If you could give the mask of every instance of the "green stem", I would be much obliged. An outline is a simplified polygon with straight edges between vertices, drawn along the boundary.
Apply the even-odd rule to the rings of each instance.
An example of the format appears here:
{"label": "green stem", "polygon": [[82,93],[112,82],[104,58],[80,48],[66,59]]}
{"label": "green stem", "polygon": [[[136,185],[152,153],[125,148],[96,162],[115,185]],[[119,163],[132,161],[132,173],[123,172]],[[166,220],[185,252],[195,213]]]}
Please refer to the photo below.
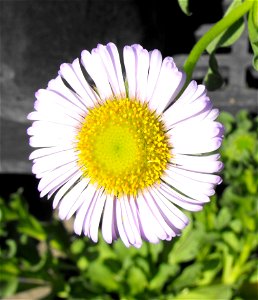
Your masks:
{"label": "green stem", "polygon": [[195,45],[191,51],[189,55],[184,64],[184,71],[186,72],[187,76],[186,82],[185,86],[190,82],[194,68],[202,53],[213,40],[220,34],[240,18],[249,11],[253,4],[253,0],[246,0],[246,1],[226,15],[209,30],[205,33]]}

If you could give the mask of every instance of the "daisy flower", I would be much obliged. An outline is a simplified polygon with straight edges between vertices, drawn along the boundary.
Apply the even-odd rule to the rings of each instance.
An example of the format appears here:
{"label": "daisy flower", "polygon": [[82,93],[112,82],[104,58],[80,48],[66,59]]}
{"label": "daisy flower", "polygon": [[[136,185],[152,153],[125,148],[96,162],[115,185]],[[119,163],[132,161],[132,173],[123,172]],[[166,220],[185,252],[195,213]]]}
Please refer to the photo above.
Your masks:
{"label": "daisy flower", "polygon": [[53,197],[53,208],[58,207],[60,219],[68,219],[75,214],[74,230],[77,235],[83,234],[97,243],[98,231],[100,226],[104,240],[109,244],[120,237],[126,246],[140,247],[143,239],[155,244],[161,240],[169,240],[178,235],[188,222],[188,218],[179,208],[191,211],[199,211],[214,193],[214,187],[222,181],[216,173],[222,169],[222,164],[219,160],[219,154],[213,153],[220,147],[223,136],[223,126],[215,120],[219,114],[218,109],[213,108],[204,86],[192,81],[180,96],[178,96],[185,82],[185,74],[178,70],[171,56],[163,59],[159,50],[148,51],[138,44],[124,47],[122,65],[117,48],[112,42],[105,45],[100,44],[90,52],[84,50],[81,54],[81,59],[75,59],[72,64],[62,63],[57,77],[50,81],[46,89],[41,89],[36,92],[35,110],[28,115],[28,119],[34,121],[28,131],[31,146],[38,148],[31,153],[30,158],[33,162],[32,172],[40,179],[38,187],[41,196]]}

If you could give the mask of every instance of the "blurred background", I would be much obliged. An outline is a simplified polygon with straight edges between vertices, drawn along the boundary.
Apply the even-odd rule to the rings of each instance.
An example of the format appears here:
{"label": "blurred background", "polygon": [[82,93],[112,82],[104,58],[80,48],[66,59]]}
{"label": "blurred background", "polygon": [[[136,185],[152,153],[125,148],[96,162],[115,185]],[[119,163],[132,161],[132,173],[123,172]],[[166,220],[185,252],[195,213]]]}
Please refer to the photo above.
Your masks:
{"label": "blurred background", "polygon": [[[1,112],[0,119],[1,141],[1,152],[0,171],[1,179],[0,196],[5,200],[21,186],[23,190],[23,196],[28,204],[29,211],[37,220],[44,221],[51,219],[51,202],[40,199],[37,190],[37,181],[31,173],[31,164],[28,158],[30,151],[26,129],[31,125],[25,117],[33,110],[34,94],[38,89],[46,87],[49,80],[56,77],[60,64],[64,62],[71,62],[78,57],[83,49],[91,50],[99,43],[115,42],[121,52],[125,45],[139,43],[149,50],[156,48],[160,50],[164,56],[173,56],[178,67],[182,67],[187,56],[197,40],[215,23],[220,20],[231,1],[227,0],[207,0],[190,1],[191,16],[186,16],[181,10],[177,1],[166,0],[13,0],[0,0],[0,88]],[[225,186],[220,188],[218,194],[222,195],[234,173],[243,172],[253,163],[251,156],[255,153],[254,121],[257,114],[258,75],[252,67],[252,56],[246,29],[240,38],[233,46],[217,50],[217,57],[224,83],[221,89],[208,92],[215,106],[228,113],[223,115],[228,135],[239,128],[245,129],[244,138],[234,145],[234,134],[230,142],[226,142],[224,156],[231,168],[225,176],[226,180]],[[204,53],[196,67],[193,78],[201,84],[208,67],[208,55]],[[253,171],[248,172],[249,182],[244,176],[243,183],[250,188],[244,188],[243,196],[249,191],[254,197],[257,191]],[[254,143],[247,137],[249,131]],[[241,161],[234,161],[236,154]],[[218,213],[220,205],[213,212]],[[232,299],[216,297],[211,299]],[[229,226],[231,217],[227,224],[222,226]],[[131,297],[137,297],[134,291]],[[241,183],[236,179],[236,186]],[[246,208],[253,210],[253,206]],[[181,291],[179,286],[177,291]]]}

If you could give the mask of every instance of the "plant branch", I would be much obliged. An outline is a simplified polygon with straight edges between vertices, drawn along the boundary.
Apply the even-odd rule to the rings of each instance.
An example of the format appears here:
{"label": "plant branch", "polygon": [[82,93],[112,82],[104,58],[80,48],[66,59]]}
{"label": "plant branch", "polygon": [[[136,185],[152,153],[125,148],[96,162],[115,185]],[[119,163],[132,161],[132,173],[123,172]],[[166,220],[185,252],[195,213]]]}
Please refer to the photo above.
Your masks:
{"label": "plant branch", "polygon": [[216,37],[233,24],[250,10],[255,0],[247,0],[244,2],[225,16],[219,21],[209,30],[204,34],[194,46],[185,62],[183,68],[187,75],[186,83],[185,86],[190,82],[194,68],[202,53],[207,47]]}

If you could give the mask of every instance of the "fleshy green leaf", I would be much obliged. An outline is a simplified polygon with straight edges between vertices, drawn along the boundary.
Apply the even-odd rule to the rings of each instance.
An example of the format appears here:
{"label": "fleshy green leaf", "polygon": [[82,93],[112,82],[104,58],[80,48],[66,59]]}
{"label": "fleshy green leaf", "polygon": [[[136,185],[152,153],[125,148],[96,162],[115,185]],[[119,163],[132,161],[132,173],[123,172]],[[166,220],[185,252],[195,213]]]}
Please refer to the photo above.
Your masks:
{"label": "fleshy green leaf", "polygon": [[109,291],[117,290],[119,287],[118,283],[115,279],[115,274],[114,274],[100,261],[95,261],[88,265],[88,275],[90,280],[95,284],[96,284]]}
{"label": "fleshy green leaf", "polygon": [[181,9],[186,15],[190,16],[191,14],[191,12],[189,10],[189,0],[178,0],[178,3]]}
{"label": "fleshy green leaf", "polygon": [[225,129],[225,133],[228,134],[232,129],[234,122],[235,124],[235,120],[234,118],[230,113],[221,111],[220,116],[219,115],[218,121],[222,123],[224,125]]}
{"label": "fleshy green leaf", "polygon": [[179,266],[175,264],[171,265],[168,265],[164,263],[163,263],[159,266],[159,270],[158,271],[150,282],[149,286],[151,290],[155,290],[158,291],[162,289],[164,285],[169,279],[170,276],[173,276],[177,274],[180,269],[180,267]]}
{"label": "fleshy green leaf", "polygon": [[257,1],[254,1],[254,4],[249,13],[248,18],[248,26],[249,38],[252,48],[254,54],[253,59],[253,66],[258,72],[258,25],[257,27],[258,21],[258,6]]}
{"label": "fleshy green leaf", "polygon": [[143,292],[148,283],[145,275],[142,270],[138,268],[133,266],[134,267],[130,268],[127,279],[127,281],[130,287],[131,293],[134,295]]}
{"label": "fleshy green leaf", "polygon": [[[14,295],[18,287],[19,281],[17,277],[12,277],[7,281],[3,282],[2,280],[1,284],[0,295],[1,297],[5,297]],[[10,297],[9,299],[11,299]]]}
{"label": "fleshy green leaf", "polygon": [[[223,47],[227,47],[235,43],[241,35],[243,33],[245,25],[244,24],[244,20],[245,19],[241,18],[238,20],[223,32],[219,35],[208,45],[207,50],[209,53],[213,53],[217,48]],[[229,7],[225,14],[226,15],[230,12],[237,7],[243,3],[239,0],[234,0],[230,6]]]}
{"label": "fleshy green leaf", "polygon": [[242,244],[241,241],[235,234],[235,233],[231,231],[227,231],[227,232],[222,233],[222,237],[225,242],[236,252],[239,252],[241,249]]}
{"label": "fleshy green leaf", "polygon": [[220,230],[226,227],[229,223],[231,219],[231,215],[230,211],[228,207],[222,207],[222,209],[220,210],[216,221],[217,229]]}
{"label": "fleshy green leaf", "polygon": [[173,281],[172,285],[173,289],[180,290],[186,287],[190,287],[194,285],[195,285],[196,281],[200,278],[202,270],[202,264],[198,263],[195,263],[185,268],[181,274]]}
{"label": "fleshy green leaf", "polygon": [[204,79],[204,83],[209,91],[213,91],[220,88],[223,85],[224,81],[219,71],[217,60],[216,60],[214,52],[210,54],[209,61],[209,67]]}
{"label": "fleshy green leaf", "polygon": [[189,226],[184,232],[183,234],[175,244],[174,247],[170,253],[168,259],[170,264],[185,262],[189,261],[195,258],[197,255],[204,242],[205,233],[199,228],[198,230],[194,230]]}
{"label": "fleshy green leaf", "polygon": [[210,300],[216,300],[220,299],[227,300],[231,299],[232,294],[232,290],[231,287],[224,285],[213,285],[215,286],[211,286],[198,288],[191,290],[185,290],[180,294],[176,297],[175,296],[174,300],[188,300],[192,299],[205,300],[209,299]]}

